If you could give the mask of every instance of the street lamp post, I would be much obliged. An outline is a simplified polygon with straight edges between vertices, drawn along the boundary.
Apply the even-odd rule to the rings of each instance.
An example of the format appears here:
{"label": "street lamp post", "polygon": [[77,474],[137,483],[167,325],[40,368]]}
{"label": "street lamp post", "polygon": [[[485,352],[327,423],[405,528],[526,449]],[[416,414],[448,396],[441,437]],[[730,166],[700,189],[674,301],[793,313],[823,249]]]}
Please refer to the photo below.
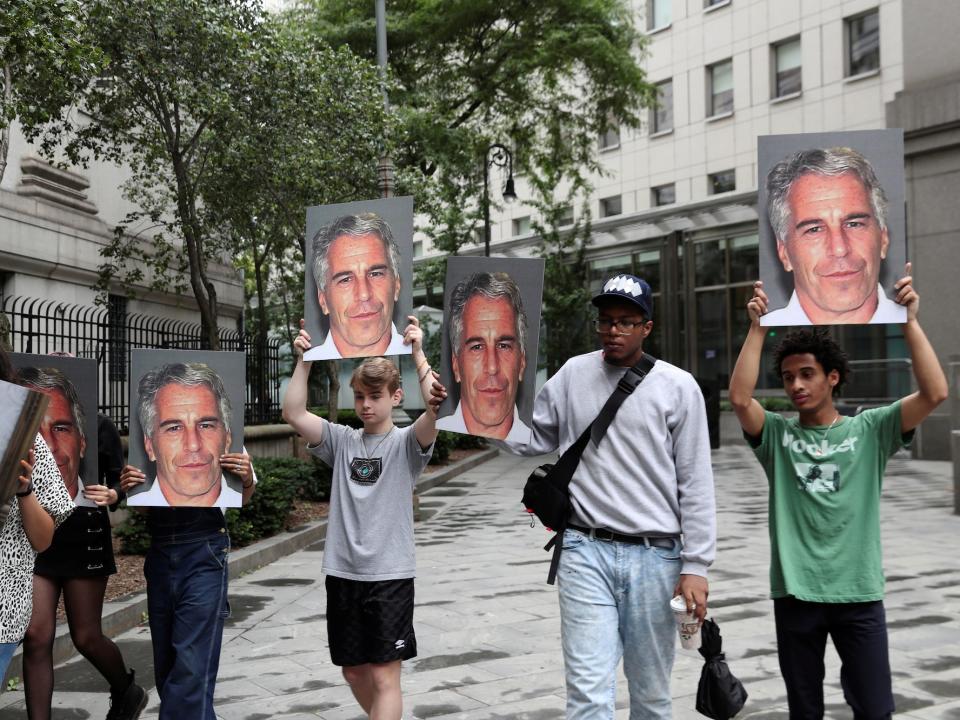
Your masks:
{"label": "street lamp post", "polygon": [[503,199],[509,203],[517,198],[515,191],[512,164],[513,159],[510,150],[502,144],[494,143],[487,148],[484,158],[484,178],[483,197],[484,219],[484,255],[489,257],[490,253],[491,232],[490,221],[489,176],[489,170],[491,166],[508,167],[508,177],[503,192]]}
{"label": "street lamp post", "polygon": [[[386,84],[386,76],[388,59],[387,48],[386,17],[385,0],[377,0],[375,7],[377,56],[382,87],[384,111],[389,111],[389,102]],[[383,198],[393,197],[394,183],[394,165],[389,155],[385,154],[378,162],[378,185]]]}

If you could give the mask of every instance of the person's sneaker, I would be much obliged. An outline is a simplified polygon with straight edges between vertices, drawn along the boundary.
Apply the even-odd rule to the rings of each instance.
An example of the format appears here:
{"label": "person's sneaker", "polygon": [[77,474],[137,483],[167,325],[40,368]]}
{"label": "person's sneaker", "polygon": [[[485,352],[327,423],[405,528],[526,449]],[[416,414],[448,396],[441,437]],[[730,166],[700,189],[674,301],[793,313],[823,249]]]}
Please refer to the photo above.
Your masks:
{"label": "person's sneaker", "polygon": [[135,671],[131,670],[129,674],[130,681],[126,689],[120,692],[111,691],[110,700],[110,708],[105,720],[137,720],[148,702],[147,690],[135,683]]}

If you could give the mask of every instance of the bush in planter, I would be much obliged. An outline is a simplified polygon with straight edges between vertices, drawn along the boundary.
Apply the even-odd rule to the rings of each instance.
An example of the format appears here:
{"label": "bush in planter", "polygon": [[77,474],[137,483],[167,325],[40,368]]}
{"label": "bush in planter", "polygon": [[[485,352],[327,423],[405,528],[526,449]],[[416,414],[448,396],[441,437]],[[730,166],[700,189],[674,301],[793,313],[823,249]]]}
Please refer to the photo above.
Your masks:
{"label": "bush in planter", "polygon": [[429,463],[433,465],[437,464],[441,464],[447,461],[454,444],[454,440],[455,434],[444,431],[440,431],[434,444],[434,448]]}
{"label": "bush in planter", "polygon": [[127,518],[124,522],[113,529],[113,534],[121,540],[120,553],[129,555],[144,555],[149,548],[151,539],[148,531],[146,514],[130,508]]}
{"label": "bush in planter", "polygon": [[460,434],[456,434],[450,433],[453,437],[453,447],[456,449],[484,449],[489,446],[488,439],[481,437],[472,435]]}
{"label": "bush in planter", "polygon": [[225,516],[233,547],[242,547],[262,538],[273,535],[283,530],[288,515],[292,509],[302,483],[302,467],[309,463],[291,458],[254,458],[253,463],[257,478],[257,486],[248,504],[240,508],[229,508]]}

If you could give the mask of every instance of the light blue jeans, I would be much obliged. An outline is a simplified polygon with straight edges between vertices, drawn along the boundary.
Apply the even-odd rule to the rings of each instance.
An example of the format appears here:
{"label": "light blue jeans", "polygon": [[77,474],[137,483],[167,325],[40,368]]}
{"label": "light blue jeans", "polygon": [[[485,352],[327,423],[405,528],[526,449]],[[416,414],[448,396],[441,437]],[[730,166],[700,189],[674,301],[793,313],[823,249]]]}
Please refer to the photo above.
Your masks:
{"label": "light blue jeans", "polygon": [[569,528],[565,533],[558,578],[562,641],[567,689],[567,720],[613,720],[615,711],[616,671],[622,656],[630,699],[630,720],[669,720],[671,713],[670,679],[675,653],[676,630],[669,604],[680,573],[680,541],[676,540],[673,549],[597,540]]}
{"label": "light blue jeans", "polygon": [[14,654],[20,642],[12,642],[10,643],[0,643],[0,682],[1,684]]}

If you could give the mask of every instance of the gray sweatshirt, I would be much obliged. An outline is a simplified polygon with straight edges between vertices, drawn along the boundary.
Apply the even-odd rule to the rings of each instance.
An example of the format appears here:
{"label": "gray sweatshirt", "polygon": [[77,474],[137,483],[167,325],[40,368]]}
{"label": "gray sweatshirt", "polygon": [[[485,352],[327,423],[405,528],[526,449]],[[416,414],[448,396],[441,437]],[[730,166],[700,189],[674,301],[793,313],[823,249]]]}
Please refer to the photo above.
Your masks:
{"label": "gray sweatshirt", "polygon": [[[630,535],[683,536],[682,573],[705,576],[715,556],[716,526],[714,489],[707,422],[702,394],[692,375],[659,359],[650,373],[621,406],[598,448],[589,441],[569,487],[572,505],[571,523],[588,527],[603,528]],[[532,456],[566,450],[593,421],[627,369],[605,363],[599,351],[571,358],[542,388],[535,401],[530,443],[512,441],[496,443],[517,454]]]}

